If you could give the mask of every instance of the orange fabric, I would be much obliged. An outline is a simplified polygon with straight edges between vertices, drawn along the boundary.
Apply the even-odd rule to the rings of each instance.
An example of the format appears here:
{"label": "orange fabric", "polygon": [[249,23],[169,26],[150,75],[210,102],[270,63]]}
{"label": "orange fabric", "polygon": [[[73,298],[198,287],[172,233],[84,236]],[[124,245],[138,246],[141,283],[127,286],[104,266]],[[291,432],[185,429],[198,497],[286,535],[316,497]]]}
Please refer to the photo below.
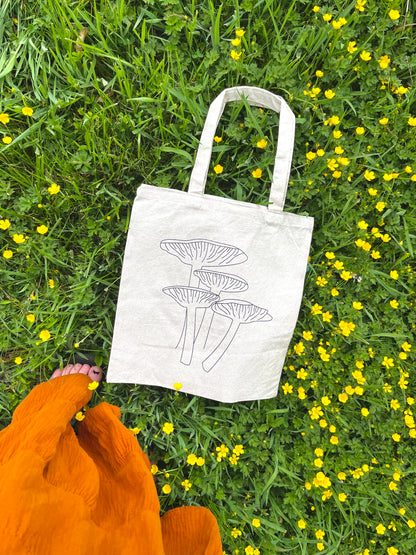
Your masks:
{"label": "orange fabric", "polygon": [[70,424],[71,417],[91,399],[91,393],[88,389],[90,378],[80,373],[53,379],[36,387],[17,408],[11,424],[0,433],[0,542],[4,553],[21,555],[222,555],[221,541],[217,522],[211,512],[202,507],[184,507],[168,511],[161,519],[159,502],[148,459],[135,438],[121,423],[119,409],[104,402],[87,412],[76,436]]}

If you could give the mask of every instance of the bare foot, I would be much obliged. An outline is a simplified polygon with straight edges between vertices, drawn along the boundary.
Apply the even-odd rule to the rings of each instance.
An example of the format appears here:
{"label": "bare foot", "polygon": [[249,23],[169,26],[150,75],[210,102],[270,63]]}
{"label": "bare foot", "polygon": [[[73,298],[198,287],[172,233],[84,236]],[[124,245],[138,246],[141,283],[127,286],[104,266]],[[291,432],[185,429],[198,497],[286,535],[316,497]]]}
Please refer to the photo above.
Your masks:
{"label": "bare foot", "polygon": [[62,369],[55,370],[50,379],[71,374],[79,373],[87,375],[94,381],[100,382],[103,376],[102,370],[96,366],[91,366],[88,364],[82,364],[79,363],[75,364],[70,364],[66,366]]}

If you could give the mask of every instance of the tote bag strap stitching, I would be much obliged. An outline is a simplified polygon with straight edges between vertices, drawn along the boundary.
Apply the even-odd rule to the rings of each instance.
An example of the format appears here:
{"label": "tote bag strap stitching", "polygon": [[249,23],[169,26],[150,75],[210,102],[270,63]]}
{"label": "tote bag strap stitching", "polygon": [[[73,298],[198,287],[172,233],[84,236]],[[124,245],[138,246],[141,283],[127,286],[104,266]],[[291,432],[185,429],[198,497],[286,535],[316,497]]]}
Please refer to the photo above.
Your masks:
{"label": "tote bag strap stitching", "polygon": [[189,184],[188,192],[203,195],[205,191],[205,186],[211,158],[214,137],[226,103],[232,101],[238,101],[245,97],[250,105],[271,109],[280,113],[279,123],[278,140],[269,201],[269,209],[275,211],[282,211],[284,207],[292,159],[295,131],[295,116],[283,98],[261,88],[245,86],[224,89],[211,104],[207,115]]}

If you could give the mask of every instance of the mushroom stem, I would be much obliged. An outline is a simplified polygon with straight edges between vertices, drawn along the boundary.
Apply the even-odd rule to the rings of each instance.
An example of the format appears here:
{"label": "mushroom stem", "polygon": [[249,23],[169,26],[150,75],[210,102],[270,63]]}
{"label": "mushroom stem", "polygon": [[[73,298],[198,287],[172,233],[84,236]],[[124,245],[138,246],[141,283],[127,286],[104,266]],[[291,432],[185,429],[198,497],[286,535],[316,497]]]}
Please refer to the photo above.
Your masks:
{"label": "mushroom stem", "polygon": [[190,365],[192,360],[194,344],[195,327],[196,313],[196,307],[191,307],[186,309],[185,327],[186,325],[184,343],[180,360],[182,364]]}
{"label": "mushroom stem", "polygon": [[203,368],[207,373],[211,371],[213,367],[217,364],[224,354],[232,342],[240,326],[240,322],[238,319],[234,319],[231,324],[225,335],[221,341],[210,355],[204,360],[202,364]]}

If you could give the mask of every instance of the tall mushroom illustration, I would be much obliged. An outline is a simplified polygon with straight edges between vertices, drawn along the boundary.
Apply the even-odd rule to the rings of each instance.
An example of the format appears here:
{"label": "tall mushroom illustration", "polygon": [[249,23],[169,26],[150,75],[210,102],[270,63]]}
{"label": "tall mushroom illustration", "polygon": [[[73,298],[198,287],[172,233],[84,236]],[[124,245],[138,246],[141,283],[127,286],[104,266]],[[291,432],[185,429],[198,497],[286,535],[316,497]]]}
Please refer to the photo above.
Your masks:
{"label": "tall mushroom illustration", "polygon": [[[201,269],[203,270],[195,270],[194,272],[203,284],[205,286],[213,293],[219,295],[223,292],[232,293],[242,292],[248,290],[248,283],[242,278],[236,275],[209,270]],[[205,348],[215,313],[213,312],[210,318],[206,318],[206,311],[205,311],[198,331],[196,335],[198,337],[203,341],[203,346]]]}
{"label": "tall mushroom illustration", "polygon": [[183,365],[190,365],[192,360],[193,354],[195,334],[196,314],[197,309],[206,309],[213,303],[219,299],[219,295],[206,290],[185,286],[170,286],[162,289],[163,292],[174,299],[179,305],[186,309],[184,332],[185,336],[180,360]]}
{"label": "tall mushroom illustration", "polygon": [[231,323],[224,337],[210,355],[202,363],[203,369],[209,373],[222,357],[232,342],[241,324],[247,324],[257,322],[265,322],[273,319],[266,309],[257,306],[249,302],[242,300],[227,300],[218,301],[211,307],[214,312],[232,320]]}
{"label": "tall mushroom illustration", "polygon": [[199,286],[198,278],[195,274],[195,270],[199,270],[202,268],[227,266],[241,264],[247,260],[247,255],[240,249],[234,246],[220,243],[203,239],[180,240],[178,239],[167,239],[161,241],[160,248],[170,254],[175,256],[183,263],[191,266],[188,287]]}

